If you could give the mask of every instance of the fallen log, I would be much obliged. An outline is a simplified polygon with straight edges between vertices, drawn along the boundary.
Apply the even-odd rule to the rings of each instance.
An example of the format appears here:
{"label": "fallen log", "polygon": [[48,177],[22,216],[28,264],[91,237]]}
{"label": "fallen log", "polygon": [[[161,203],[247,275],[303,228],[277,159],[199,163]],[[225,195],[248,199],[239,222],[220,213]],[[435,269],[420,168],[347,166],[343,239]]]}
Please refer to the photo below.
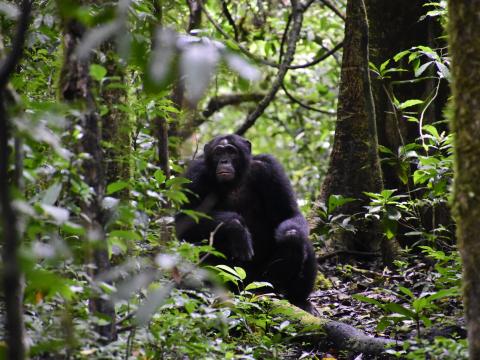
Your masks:
{"label": "fallen log", "polygon": [[[388,348],[402,346],[401,342],[384,338],[370,336],[358,329],[350,325],[340,322],[314,316],[295,306],[285,301],[272,299],[272,313],[282,316],[296,326],[300,333],[293,340],[303,341],[321,348],[334,348],[341,352],[346,352],[352,355],[366,354],[367,355],[379,355]],[[304,333],[301,332],[304,328]]]}

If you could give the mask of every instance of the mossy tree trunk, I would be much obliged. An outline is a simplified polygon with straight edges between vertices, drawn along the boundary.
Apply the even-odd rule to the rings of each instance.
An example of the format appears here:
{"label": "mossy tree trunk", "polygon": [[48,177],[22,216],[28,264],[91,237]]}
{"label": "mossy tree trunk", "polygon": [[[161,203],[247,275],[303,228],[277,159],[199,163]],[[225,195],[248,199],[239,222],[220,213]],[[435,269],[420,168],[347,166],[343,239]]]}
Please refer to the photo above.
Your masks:
{"label": "mossy tree trunk", "polygon": [[[101,97],[107,108],[107,113],[102,116],[102,139],[106,147],[104,159],[105,166],[106,182],[108,184],[119,181],[128,181],[130,174],[131,139],[132,127],[126,108],[128,107],[128,102],[124,68],[119,62],[117,55],[113,50],[113,44],[109,42],[101,47],[106,57],[105,66],[107,70],[107,79],[102,85]],[[126,190],[119,193],[122,198],[128,197],[128,191]]]}
{"label": "mossy tree trunk", "polygon": [[[90,63],[88,59],[83,60],[78,58],[76,50],[86,31],[85,27],[77,21],[68,17],[63,19],[63,36],[64,58],[60,78],[59,89],[61,99],[79,110],[81,114],[73,120],[79,123],[83,131],[83,135],[75,151],[88,154],[82,161],[82,171],[85,183],[94,191],[90,200],[80,199],[81,204],[82,218],[85,219],[86,237],[85,241],[89,242],[89,254],[94,270],[90,270],[92,277],[109,269],[110,265],[104,228],[104,218],[101,204],[105,193],[105,175],[103,167],[104,154],[101,145],[101,119],[97,112],[95,100],[92,91],[92,81],[89,74]],[[99,296],[93,296],[90,300],[89,306],[92,313],[98,313],[111,319],[110,325],[98,326],[97,330],[106,342],[116,339],[115,324],[115,313],[114,306],[107,300],[103,299]]]}
{"label": "mossy tree trunk", "polygon": [[[445,47],[444,41],[441,37],[442,33],[442,28],[438,20],[428,17],[420,21],[421,16],[425,14],[429,9],[423,5],[430,1],[422,0],[394,0],[390,1],[378,0],[365,0],[369,25],[369,43],[370,61],[377,66],[394,57],[397,53],[419,45],[435,47]],[[436,85],[434,80],[430,80],[419,83],[405,83],[394,86],[389,85],[394,81],[410,79],[414,76],[410,73],[392,73],[389,82],[376,79],[372,79],[372,89],[374,97],[378,138],[379,144],[384,146],[396,153],[400,146],[414,142],[420,135],[418,124],[408,121],[399,114],[395,114],[386,91],[393,93],[401,102],[410,99],[425,99],[432,91]],[[383,161],[382,168],[385,187],[389,189],[406,189],[405,183],[401,182],[407,178],[403,168]],[[448,95],[448,85],[445,80],[441,85],[437,98],[433,101],[426,115],[426,123],[436,120],[440,120]],[[408,58],[404,58],[400,67],[408,68]],[[433,66],[430,75],[435,76]],[[395,66],[393,60],[390,65]]]}
{"label": "mossy tree trunk", "polygon": [[[353,215],[363,210],[363,206],[367,204],[367,200],[363,192],[380,192],[382,188],[382,179],[377,150],[377,141],[374,106],[370,85],[368,45],[368,27],[365,8],[363,0],[348,0],[347,6],[344,47],[341,74],[340,89],[333,149],[331,155],[329,169],[323,184],[321,193],[320,200],[326,202],[330,195],[336,194],[354,198],[359,200],[343,206],[338,210],[345,214]],[[355,225],[358,229],[357,233],[342,232],[336,240],[338,246],[352,250],[371,251],[378,251],[382,239],[375,224],[362,221],[357,221]]]}
{"label": "mossy tree trunk", "polygon": [[[440,121],[450,92],[449,83],[444,79],[440,81],[436,77],[436,67],[430,66],[423,75],[431,77],[420,82],[412,83],[408,81],[414,78],[412,72],[389,73],[390,78],[382,80],[372,77],[372,88],[375,104],[376,120],[379,144],[391,150],[398,157],[393,161],[391,155],[385,155],[390,160],[381,162],[384,187],[388,189],[396,189],[401,192],[407,192],[415,196],[421,196],[422,192],[414,191],[413,176],[414,167],[410,166],[400,150],[402,146],[417,142],[421,134],[418,123],[407,120],[400,111],[394,109],[392,102],[393,96],[401,102],[411,99],[427,99],[434,94],[437,94],[424,113],[423,124],[427,124]],[[384,62],[392,58],[400,52],[421,45],[436,49],[446,47],[442,26],[437,18],[423,16],[432,8],[424,6],[429,0],[365,0],[369,25],[369,43],[370,61],[378,67]],[[419,208],[419,216],[409,220],[409,226],[400,226],[397,233],[397,239],[403,245],[411,245],[418,239],[403,234],[411,231],[411,227],[422,228],[428,231],[442,224],[449,228],[452,224],[450,212],[446,203],[439,203],[433,207]],[[392,60],[388,66],[407,69],[412,67],[405,56],[398,65]],[[447,130],[445,124],[436,124],[440,131]],[[422,105],[418,105],[411,110],[422,111]]]}
{"label": "mossy tree trunk", "polygon": [[470,359],[480,359],[480,240],[478,233],[480,226],[480,88],[480,0],[470,1],[450,0],[448,5],[449,13],[449,35],[452,64],[454,111],[453,119],[451,124],[455,133],[455,168],[454,211],[457,223],[457,232],[458,244],[463,260],[463,286],[465,310],[467,324]]}

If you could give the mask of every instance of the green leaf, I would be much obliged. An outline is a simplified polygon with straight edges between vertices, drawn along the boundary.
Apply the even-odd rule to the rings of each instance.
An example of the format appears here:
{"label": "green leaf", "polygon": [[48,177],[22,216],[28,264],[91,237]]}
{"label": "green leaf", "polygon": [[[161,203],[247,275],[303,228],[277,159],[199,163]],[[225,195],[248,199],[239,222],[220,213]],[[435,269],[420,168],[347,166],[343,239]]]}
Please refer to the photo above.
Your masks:
{"label": "green leaf", "polygon": [[394,61],[397,62],[400,60],[405,56],[410,54],[412,52],[409,50],[405,50],[399,53],[394,56]]}
{"label": "green leaf", "polygon": [[241,280],[244,280],[246,277],[246,273],[244,269],[240,267],[234,267],[234,269],[238,275]]}
{"label": "green leaf", "polygon": [[399,104],[398,107],[398,108],[402,110],[407,108],[415,106],[421,104],[423,104],[424,101],[419,99],[411,99]]}
{"label": "green leaf", "polygon": [[166,176],[164,174],[162,170],[159,169],[155,171],[154,176],[158,183],[161,184],[166,180]]}
{"label": "green leaf", "polygon": [[106,68],[98,64],[91,64],[89,69],[89,73],[90,75],[94,80],[101,81],[103,80],[107,73],[107,72]]}
{"label": "green leaf", "polygon": [[265,287],[268,287],[273,288],[273,285],[268,282],[252,282],[245,287],[245,291],[248,291],[257,289]]}
{"label": "green leaf", "polygon": [[62,184],[60,183],[55,183],[52,185],[46,190],[41,202],[48,205],[53,205],[57,200],[59,196],[62,189]]}
{"label": "green leaf", "polygon": [[399,289],[400,291],[408,296],[413,299],[415,298],[414,294],[413,293],[410,289],[403,287],[400,286]]}
{"label": "green leaf", "polygon": [[69,212],[67,209],[60,207],[53,206],[45,204],[40,204],[40,205],[44,212],[52,218],[56,223],[61,224],[62,224],[68,221],[69,217]]}
{"label": "green leaf", "polygon": [[129,240],[137,241],[142,239],[142,238],[138,233],[134,231],[122,230],[115,230],[110,232],[109,237],[117,237]]}
{"label": "green leaf", "polygon": [[377,300],[361,295],[357,294],[355,294],[351,297],[359,301],[367,303],[381,307],[383,306],[383,304]]}
{"label": "green leaf", "polygon": [[124,181],[116,181],[118,182],[111,183],[107,186],[106,193],[108,195],[110,195],[121,190],[125,189],[128,185],[128,183]]}
{"label": "green leaf", "polygon": [[409,318],[410,319],[416,319],[416,314],[412,311],[396,303],[388,303],[384,305],[385,309],[391,312],[400,314],[405,316]]}
{"label": "green leaf", "polygon": [[240,275],[237,272],[237,271],[230,267],[226,265],[220,264],[222,265],[216,265],[215,268],[216,268],[230,274],[234,276],[238,279],[240,280],[242,279]]}
{"label": "green leaf", "polygon": [[336,209],[339,207],[351,202],[355,201],[357,199],[344,197],[341,195],[330,195],[329,199],[328,200],[328,212],[331,213]]}
{"label": "green leaf", "polygon": [[425,125],[421,128],[430,134],[437,139],[440,139],[440,135],[439,135],[438,131],[435,126],[431,125]]}
{"label": "green leaf", "polygon": [[428,62],[423,64],[419,67],[417,69],[416,68],[414,73],[415,77],[418,77],[422,75],[425,71],[433,62],[434,61],[430,61]]}
{"label": "green leaf", "polygon": [[453,288],[439,290],[439,291],[433,294],[428,296],[428,299],[431,301],[436,300],[447,297],[455,297],[459,295],[459,289],[456,287],[451,287]]}
{"label": "green leaf", "polygon": [[387,60],[381,64],[379,69],[381,74],[383,74],[384,71],[388,65],[390,61],[390,59]]}

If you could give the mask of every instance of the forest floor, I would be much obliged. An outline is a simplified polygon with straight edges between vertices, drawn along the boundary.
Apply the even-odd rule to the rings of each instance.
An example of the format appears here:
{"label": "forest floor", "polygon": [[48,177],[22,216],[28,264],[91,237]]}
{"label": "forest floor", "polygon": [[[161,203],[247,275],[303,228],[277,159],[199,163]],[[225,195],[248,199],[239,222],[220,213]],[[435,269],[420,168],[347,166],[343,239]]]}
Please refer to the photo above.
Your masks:
{"label": "forest floor", "polygon": [[[317,286],[318,290],[311,295],[311,299],[322,317],[346,323],[355,327],[372,336],[379,336],[402,341],[408,340],[423,339],[431,340],[438,336],[465,338],[466,334],[462,311],[463,307],[459,296],[445,296],[431,301],[419,300],[414,306],[414,301],[438,293],[438,288],[443,289],[440,283],[444,277],[434,267],[435,262],[421,255],[409,255],[408,263],[405,261],[401,271],[393,272],[382,268],[380,261],[352,261],[347,265],[341,264],[334,258],[319,263],[319,271],[324,277],[319,279]],[[411,311],[419,304],[424,307],[418,311],[419,322],[404,314],[406,309]],[[363,301],[355,299],[353,295],[364,297]],[[364,298],[372,299],[371,303]]]}

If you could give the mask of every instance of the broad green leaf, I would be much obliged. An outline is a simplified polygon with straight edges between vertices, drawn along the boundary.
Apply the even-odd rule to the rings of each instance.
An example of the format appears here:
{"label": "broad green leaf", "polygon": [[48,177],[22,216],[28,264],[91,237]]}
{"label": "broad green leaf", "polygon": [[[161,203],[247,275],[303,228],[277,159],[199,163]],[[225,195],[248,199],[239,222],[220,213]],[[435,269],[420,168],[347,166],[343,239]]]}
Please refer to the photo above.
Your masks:
{"label": "broad green leaf", "polygon": [[328,200],[328,212],[331,213],[336,209],[339,207],[351,202],[355,201],[357,199],[344,197],[341,195],[330,195],[329,199]]}
{"label": "broad green leaf", "polygon": [[401,292],[413,299],[415,298],[414,294],[413,293],[410,289],[400,286],[399,289]]}
{"label": "broad green leaf", "polygon": [[257,289],[265,287],[268,287],[273,288],[273,285],[268,282],[252,282],[245,287],[245,291],[248,291]]}
{"label": "broad green leaf", "polygon": [[422,75],[425,71],[433,62],[434,61],[430,61],[428,62],[423,64],[416,69],[414,73],[415,77],[418,77]]}
{"label": "broad green leaf", "polygon": [[53,218],[56,223],[61,224],[67,222],[69,218],[69,212],[67,209],[46,204],[40,204],[40,205],[44,212],[50,216],[52,218]]}
{"label": "broad green leaf", "polygon": [[164,174],[162,170],[159,169],[155,171],[154,176],[158,183],[161,184],[166,180],[166,176]]}
{"label": "broad green leaf", "polygon": [[415,106],[421,104],[423,104],[424,101],[419,99],[411,99],[399,104],[398,107],[398,108],[402,110],[407,108]]}
{"label": "broad green leaf", "polygon": [[399,53],[394,56],[394,61],[398,62],[400,60],[405,56],[410,54],[412,52],[409,50],[405,50]]}
{"label": "broad green leaf", "polygon": [[91,64],[89,69],[89,73],[90,75],[94,80],[101,81],[104,79],[107,73],[107,72],[106,68],[98,64]]}
{"label": "broad green leaf", "polygon": [[108,195],[110,195],[114,193],[124,189],[127,187],[128,187],[128,183],[124,181],[116,181],[118,182],[111,183],[107,186],[106,193]]}
{"label": "broad green leaf", "polygon": [[238,275],[241,280],[244,280],[245,279],[247,275],[244,269],[240,267],[234,267],[234,269]]}
{"label": "broad green leaf", "polygon": [[122,230],[114,230],[109,233],[109,237],[117,237],[129,240],[137,241],[142,239],[142,238],[138,233],[134,231]]}
{"label": "broad green leaf", "polygon": [[56,202],[59,196],[62,189],[62,184],[60,183],[55,183],[49,187],[45,192],[41,201],[43,204],[52,205]]}
{"label": "broad green leaf", "polygon": [[384,308],[394,313],[397,313],[405,316],[411,319],[415,319],[416,318],[416,314],[412,311],[406,308],[399,304],[395,303],[386,303],[388,304],[384,304]]}
{"label": "broad green leaf", "polygon": [[379,301],[359,294],[355,294],[351,297],[359,301],[367,303],[381,307],[383,304]]}

